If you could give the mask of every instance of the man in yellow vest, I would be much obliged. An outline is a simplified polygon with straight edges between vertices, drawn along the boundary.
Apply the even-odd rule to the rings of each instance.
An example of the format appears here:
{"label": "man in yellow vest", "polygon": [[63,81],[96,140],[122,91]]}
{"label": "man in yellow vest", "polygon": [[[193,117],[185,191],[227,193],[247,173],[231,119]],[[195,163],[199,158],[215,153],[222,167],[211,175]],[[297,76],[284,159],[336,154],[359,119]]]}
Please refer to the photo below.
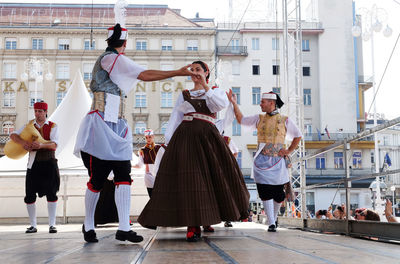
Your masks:
{"label": "man in yellow vest", "polygon": [[[281,204],[285,197],[284,189],[284,185],[289,182],[289,176],[286,159],[297,147],[302,137],[301,131],[297,127],[294,122],[287,117],[280,114],[278,110],[284,104],[277,93],[270,92],[262,94],[260,106],[263,114],[244,117],[239,108],[235,96],[228,96],[234,107],[234,112],[238,123],[252,128],[257,130],[258,144],[258,148],[254,158],[252,174],[257,185],[259,196],[263,202],[269,225],[268,232],[275,232],[277,224],[277,217]],[[291,145],[286,149],[284,143],[287,136],[293,139]]]}

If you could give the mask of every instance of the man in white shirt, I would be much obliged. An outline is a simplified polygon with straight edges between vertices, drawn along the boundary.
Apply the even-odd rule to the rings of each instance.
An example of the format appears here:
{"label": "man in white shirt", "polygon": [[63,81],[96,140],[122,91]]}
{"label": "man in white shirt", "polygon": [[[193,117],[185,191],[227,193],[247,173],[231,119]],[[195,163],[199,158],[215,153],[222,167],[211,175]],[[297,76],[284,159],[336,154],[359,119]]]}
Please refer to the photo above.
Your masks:
{"label": "man in white shirt", "polygon": [[[234,111],[237,121],[242,125],[251,127],[253,129],[257,129],[258,148],[254,158],[252,174],[257,185],[259,196],[263,202],[264,208],[268,218],[269,225],[268,232],[276,232],[277,217],[281,203],[285,198],[284,185],[290,183],[289,175],[287,167],[288,165],[288,157],[297,147],[301,139],[302,135],[300,131],[294,123],[287,117],[280,114],[278,110],[284,104],[277,93],[270,92],[262,94],[260,106],[263,114],[244,117],[241,112],[234,96],[228,96],[234,107]],[[287,135],[293,139],[291,145],[286,149],[284,143]]]}
{"label": "man in white shirt", "polygon": [[[23,146],[25,150],[29,151],[29,157],[26,176],[26,194],[24,200],[27,206],[31,226],[27,228],[26,233],[37,233],[36,208],[36,193],[39,197],[46,196],[48,203],[49,227],[49,233],[57,233],[56,225],[56,208],[58,199],[57,194],[60,184],[59,170],[55,156],[55,151],[57,147],[58,139],[58,130],[56,124],[47,120],[47,111],[48,105],[44,102],[38,102],[34,104],[35,118],[26,125],[10,135],[10,139]],[[29,142],[21,138],[20,135],[27,125],[33,125],[39,132],[42,138],[49,142],[41,143],[37,141]]]}
{"label": "man in white shirt", "polygon": [[129,219],[131,191],[130,185],[132,181],[130,176],[133,147],[132,142],[132,133],[125,118],[124,100],[139,80],[146,81],[155,81],[176,76],[190,76],[199,75],[188,70],[189,65],[177,70],[170,71],[146,70],[127,57],[123,55],[126,45],[128,32],[118,24],[108,29],[107,49],[97,60],[93,69],[90,88],[93,93],[93,101],[91,110],[82,122],[78,133],[74,152],[76,156],[81,157],[90,177],[85,196],[85,219],[82,231],[86,242],[98,242],[94,228],[94,214],[100,191],[109,173],[113,170],[115,187],[115,201],[118,213],[119,225],[115,238],[120,241],[141,242],[143,237],[130,230]]}

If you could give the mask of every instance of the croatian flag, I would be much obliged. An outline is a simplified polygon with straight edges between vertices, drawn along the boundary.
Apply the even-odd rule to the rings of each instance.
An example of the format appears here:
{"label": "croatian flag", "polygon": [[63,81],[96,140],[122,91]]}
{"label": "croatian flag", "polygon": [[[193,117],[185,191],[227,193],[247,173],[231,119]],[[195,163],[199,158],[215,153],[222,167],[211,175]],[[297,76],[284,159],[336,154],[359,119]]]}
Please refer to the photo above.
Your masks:
{"label": "croatian flag", "polygon": [[330,135],[328,130],[326,125],[325,130],[325,131],[329,139],[330,139]]}

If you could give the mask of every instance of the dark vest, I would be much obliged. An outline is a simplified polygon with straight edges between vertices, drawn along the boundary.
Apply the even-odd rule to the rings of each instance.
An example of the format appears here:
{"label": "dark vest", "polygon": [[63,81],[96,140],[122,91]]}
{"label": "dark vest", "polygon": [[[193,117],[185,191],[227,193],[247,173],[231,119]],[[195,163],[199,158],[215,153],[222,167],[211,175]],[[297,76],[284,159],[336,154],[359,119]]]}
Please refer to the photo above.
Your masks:
{"label": "dark vest", "polygon": [[[55,159],[55,149],[40,149],[39,151],[38,149],[35,157],[35,161],[46,161],[51,159]],[[48,124],[45,124],[40,128],[35,125],[35,127],[39,132],[44,139],[46,140],[50,140],[51,129],[55,126],[55,123],[49,121]]]}
{"label": "dark vest", "polygon": [[156,144],[153,148],[148,148],[147,145],[145,147],[141,148],[141,151],[143,155],[144,164],[154,164],[157,153],[161,146]]}

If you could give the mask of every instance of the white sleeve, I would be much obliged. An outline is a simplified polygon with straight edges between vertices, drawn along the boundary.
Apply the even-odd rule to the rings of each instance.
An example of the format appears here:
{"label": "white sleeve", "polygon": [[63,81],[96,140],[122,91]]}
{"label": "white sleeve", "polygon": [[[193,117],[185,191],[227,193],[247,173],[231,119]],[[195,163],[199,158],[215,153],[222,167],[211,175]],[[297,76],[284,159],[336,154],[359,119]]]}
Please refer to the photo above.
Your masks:
{"label": "white sleeve", "polygon": [[59,134],[58,127],[55,123],[54,127],[51,128],[50,136],[50,140],[58,145],[59,141]]}
{"label": "white sleeve", "polygon": [[156,176],[160,165],[160,163],[165,152],[165,151],[164,147],[160,147],[157,153],[154,164],[153,169],[153,171],[152,172],[154,177]]}
{"label": "white sleeve", "polygon": [[113,54],[105,55],[101,61],[102,68],[108,72],[111,80],[127,95],[134,87],[139,80],[137,79],[140,73],[146,70],[141,66],[137,64],[132,60],[125,56],[120,54]]}
{"label": "white sleeve", "polygon": [[137,164],[134,165],[138,166],[137,165],[141,167],[139,168],[142,168],[144,164],[144,162],[143,155],[141,150],[139,150],[138,160]]}
{"label": "white sleeve", "polygon": [[294,122],[289,118],[287,118],[286,124],[287,134],[287,138],[292,139],[298,137],[302,137],[302,133],[301,132]]}
{"label": "white sleeve", "polygon": [[229,147],[233,155],[234,154],[239,152],[239,150],[238,148],[232,139],[231,137],[229,144]]}
{"label": "white sleeve", "polygon": [[212,113],[215,113],[220,111],[225,108],[229,105],[229,101],[225,92],[225,91],[219,88],[215,88],[217,89],[211,89],[207,91],[205,95],[206,99],[206,102],[207,106]]}
{"label": "white sleeve", "polygon": [[170,140],[176,129],[182,121],[183,119],[184,113],[178,110],[178,108],[184,101],[182,93],[180,93],[177,99],[175,106],[168,122],[168,125],[165,134],[165,144],[168,144]]}
{"label": "white sleeve", "polygon": [[257,124],[259,121],[259,115],[254,115],[252,116],[242,117],[241,124],[241,125],[249,127],[253,129],[255,129],[257,128]]}
{"label": "white sleeve", "polygon": [[232,124],[233,121],[235,117],[233,107],[234,106],[230,103],[225,113],[224,119],[220,120],[217,121],[216,124],[215,124],[220,134],[222,134],[223,131],[224,133],[225,128]]}

